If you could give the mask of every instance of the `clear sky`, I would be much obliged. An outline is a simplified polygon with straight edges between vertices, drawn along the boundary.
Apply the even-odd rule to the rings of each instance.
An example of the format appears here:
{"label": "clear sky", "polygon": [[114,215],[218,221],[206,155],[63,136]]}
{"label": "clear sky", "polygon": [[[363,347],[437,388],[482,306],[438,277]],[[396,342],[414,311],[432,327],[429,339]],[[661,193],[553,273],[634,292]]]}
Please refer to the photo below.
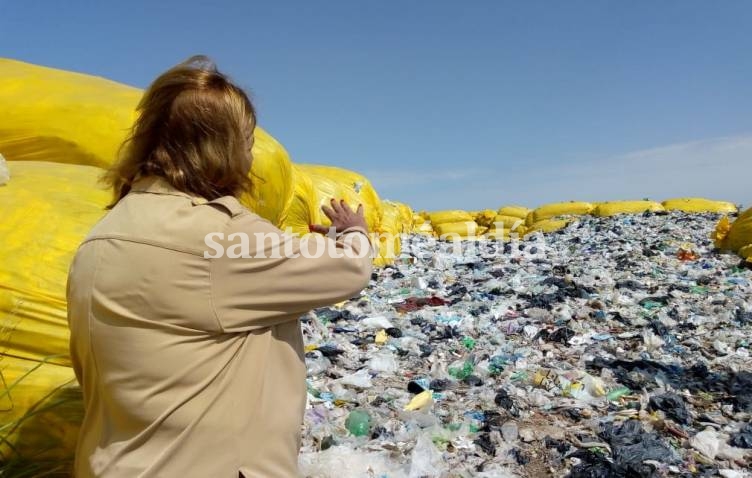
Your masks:
{"label": "clear sky", "polygon": [[533,206],[553,200],[598,200],[699,195],[749,204],[752,147],[752,1],[606,1],[407,1],[316,0],[255,2],[214,0],[44,1],[0,0],[0,56],[97,75],[144,88],[160,72],[194,53],[206,54],[254,95],[262,126],[286,146],[294,161],[338,165],[367,174],[383,198],[406,201],[416,208],[494,208],[511,202]]}

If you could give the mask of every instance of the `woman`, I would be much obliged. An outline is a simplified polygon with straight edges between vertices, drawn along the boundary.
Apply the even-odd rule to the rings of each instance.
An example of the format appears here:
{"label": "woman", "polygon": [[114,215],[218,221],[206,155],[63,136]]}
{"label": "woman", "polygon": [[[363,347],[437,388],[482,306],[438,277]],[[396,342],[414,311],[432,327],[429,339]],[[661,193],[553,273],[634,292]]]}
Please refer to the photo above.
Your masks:
{"label": "woman", "polygon": [[[70,347],[74,368],[84,396],[85,415],[78,443],[75,471],[76,477],[291,477],[297,475],[297,458],[306,393],[302,337],[298,318],[312,308],[335,303],[356,295],[368,282],[371,272],[370,249],[362,207],[355,213],[342,201],[323,209],[336,228],[337,238],[314,235],[339,254],[299,254],[306,241],[291,237],[243,207],[236,198],[248,191],[255,112],[246,94],[215,69],[205,57],[195,57],[157,77],[139,104],[139,117],[118,161],[107,177],[114,190],[115,202],[78,249],[68,276],[68,316],[71,333]],[[207,246],[210,234],[214,243],[227,252],[243,235],[252,254],[219,254]]]}

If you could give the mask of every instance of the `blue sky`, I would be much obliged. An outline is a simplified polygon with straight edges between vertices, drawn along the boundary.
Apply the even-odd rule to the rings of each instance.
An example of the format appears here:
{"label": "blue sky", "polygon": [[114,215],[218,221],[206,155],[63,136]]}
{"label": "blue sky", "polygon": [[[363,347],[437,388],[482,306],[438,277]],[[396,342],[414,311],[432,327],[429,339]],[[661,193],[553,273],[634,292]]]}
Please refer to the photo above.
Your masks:
{"label": "blue sky", "polygon": [[553,200],[598,200],[697,195],[749,203],[749,170],[752,163],[752,36],[749,32],[752,1],[666,1],[397,1],[365,2],[338,0],[260,2],[232,1],[0,1],[0,56],[97,75],[144,88],[158,73],[194,53],[211,55],[221,68],[253,93],[262,126],[284,144],[294,161],[338,165],[367,174],[383,198],[406,201],[416,208],[494,208],[511,202],[533,206]]}

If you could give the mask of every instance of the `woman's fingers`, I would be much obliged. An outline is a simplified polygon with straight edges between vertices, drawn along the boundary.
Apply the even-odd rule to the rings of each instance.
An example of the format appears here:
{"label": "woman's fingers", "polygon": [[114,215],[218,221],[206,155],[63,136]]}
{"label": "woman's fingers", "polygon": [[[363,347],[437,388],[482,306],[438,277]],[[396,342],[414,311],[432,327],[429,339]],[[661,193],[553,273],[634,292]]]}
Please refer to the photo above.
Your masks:
{"label": "woman's fingers", "polygon": [[333,221],[336,216],[336,215],[335,211],[331,208],[326,206],[322,206],[321,208],[324,213],[329,219]]}
{"label": "woman's fingers", "polygon": [[362,217],[364,217],[364,208],[362,204],[359,204],[357,209],[356,214]]}
{"label": "woman's fingers", "polygon": [[326,235],[329,231],[329,227],[327,227],[323,225],[315,224],[317,225],[309,225],[309,231],[314,233],[318,233]]}
{"label": "woman's fingers", "polygon": [[330,202],[332,210],[339,215],[340,214],[342,213],[342,207],[341,205],[336,199],[332,198]]}

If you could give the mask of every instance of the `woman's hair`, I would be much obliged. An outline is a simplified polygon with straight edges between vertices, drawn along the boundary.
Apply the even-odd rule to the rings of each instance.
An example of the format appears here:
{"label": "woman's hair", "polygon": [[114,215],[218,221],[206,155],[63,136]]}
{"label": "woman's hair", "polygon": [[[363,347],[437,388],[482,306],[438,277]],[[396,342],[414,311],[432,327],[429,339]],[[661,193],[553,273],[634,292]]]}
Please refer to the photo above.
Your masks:
{"label": "woman's hair", "polygon": [[129,192],[134,181],[144,176],[160,176],[178,190],[211,200],[227,195],[236,196],[251,192],[250,168],[252,159],[251,154],[256,117],[254,108],[246,93],[220,72],[208,57],[195,56],[161,74],[145,92],[137,107],[138,117],[129,135],[120,148],[118,160],[104,176],[104,181],[115,190],[112,207]]}

